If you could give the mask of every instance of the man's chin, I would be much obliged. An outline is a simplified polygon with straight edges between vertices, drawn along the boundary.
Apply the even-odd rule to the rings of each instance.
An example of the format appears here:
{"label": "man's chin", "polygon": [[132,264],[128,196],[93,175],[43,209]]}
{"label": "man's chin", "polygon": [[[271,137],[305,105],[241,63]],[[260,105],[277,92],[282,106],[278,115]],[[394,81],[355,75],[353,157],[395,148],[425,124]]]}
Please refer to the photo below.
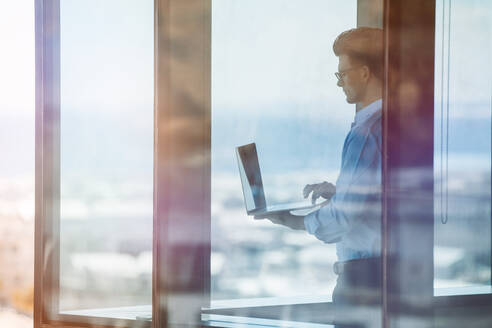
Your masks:
{"label": "man's chin", "polygon": [[346,102],[350,104],[355,104],[356,102],[354,99],[350,98],[347,96],[346,98]]}

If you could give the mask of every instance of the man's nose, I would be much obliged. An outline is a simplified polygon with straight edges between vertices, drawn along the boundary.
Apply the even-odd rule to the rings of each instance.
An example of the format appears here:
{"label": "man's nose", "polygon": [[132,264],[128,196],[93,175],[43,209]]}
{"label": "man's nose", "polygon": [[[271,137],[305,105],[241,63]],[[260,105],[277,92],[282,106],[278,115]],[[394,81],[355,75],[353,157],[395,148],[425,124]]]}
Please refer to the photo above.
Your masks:
{"label": "man's nose", "polygon": [[339,79],[337,82],[337,86],[342,87],[343,85],[343,79]]}

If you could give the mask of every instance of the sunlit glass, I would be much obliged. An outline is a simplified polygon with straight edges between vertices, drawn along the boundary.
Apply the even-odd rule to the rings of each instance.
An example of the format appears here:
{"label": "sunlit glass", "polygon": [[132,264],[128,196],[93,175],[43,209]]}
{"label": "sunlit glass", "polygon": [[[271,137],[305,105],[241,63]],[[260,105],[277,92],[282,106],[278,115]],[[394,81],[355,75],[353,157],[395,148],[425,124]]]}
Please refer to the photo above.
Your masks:
{"label": "sunlit glass", "polygon": [[342,80],[348,72],[359,68],[361,66],[356,66],[358,67],[354,67],[350,68],[337,72],[334,73],[336,77],[339,82],[342,81]]}

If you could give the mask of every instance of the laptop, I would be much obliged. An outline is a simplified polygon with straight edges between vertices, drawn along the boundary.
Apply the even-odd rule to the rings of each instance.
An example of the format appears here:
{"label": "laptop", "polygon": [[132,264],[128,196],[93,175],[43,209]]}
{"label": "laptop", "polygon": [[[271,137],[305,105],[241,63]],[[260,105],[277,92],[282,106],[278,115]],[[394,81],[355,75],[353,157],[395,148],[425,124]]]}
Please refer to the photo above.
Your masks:
{"label": "laptop", "polygon": [[241,181],[246,211],[248,215],[263,215],[273,213],[288,211],[296,211],[291,213],[295,215],[306,215],[320,208],[325,202],[313,205],[309,199],[299,202],[293,202],[278,204],[267,204],[264,191],[258,157],[255,143],[251,143],[243,146],[236,147],[236,153]]}

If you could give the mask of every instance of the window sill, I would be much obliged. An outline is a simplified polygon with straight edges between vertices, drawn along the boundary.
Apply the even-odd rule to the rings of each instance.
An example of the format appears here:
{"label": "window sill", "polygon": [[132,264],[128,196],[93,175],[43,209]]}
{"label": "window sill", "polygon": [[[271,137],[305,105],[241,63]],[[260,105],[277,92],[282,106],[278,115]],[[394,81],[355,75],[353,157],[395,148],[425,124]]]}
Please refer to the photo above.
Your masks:
{"label": "window sill", "polygon": [[245,308],[271,306],[297,305],[300,304],[323,303],[332,303],[332,295],[307,295],[305,296],[279,297],[251,298],[239,299],[212,300],[209,308],[205,308],[202,310],[214,310],[234,308]]}
{"label": "window sill", "polygon": [[454,287],[438,288],[434,288],[434,296],[437,297],[451,296],[470,295],[475,295],[492,294],[492,285],[476,285],[474,286]]}
{"label": "window sill", "polygon": [[151,321],[152,307],[151,305],[140,305],[138,306],[117,307],[111,308],[85,309],[83,310],[61,311],[60,314],[63,315],[80,316],[89,317],[111,319],[132,320],[136,320]]}
{"label": "window sill", "polygon": [[331,324],[321,324],[304,322],[283,320],[262,319],[249,317],[229,316],[209,314],[202,314],[202,320],[207,327],[239,328],[242,327],[276,327],[303,328],[332,328],[335,326]]}

